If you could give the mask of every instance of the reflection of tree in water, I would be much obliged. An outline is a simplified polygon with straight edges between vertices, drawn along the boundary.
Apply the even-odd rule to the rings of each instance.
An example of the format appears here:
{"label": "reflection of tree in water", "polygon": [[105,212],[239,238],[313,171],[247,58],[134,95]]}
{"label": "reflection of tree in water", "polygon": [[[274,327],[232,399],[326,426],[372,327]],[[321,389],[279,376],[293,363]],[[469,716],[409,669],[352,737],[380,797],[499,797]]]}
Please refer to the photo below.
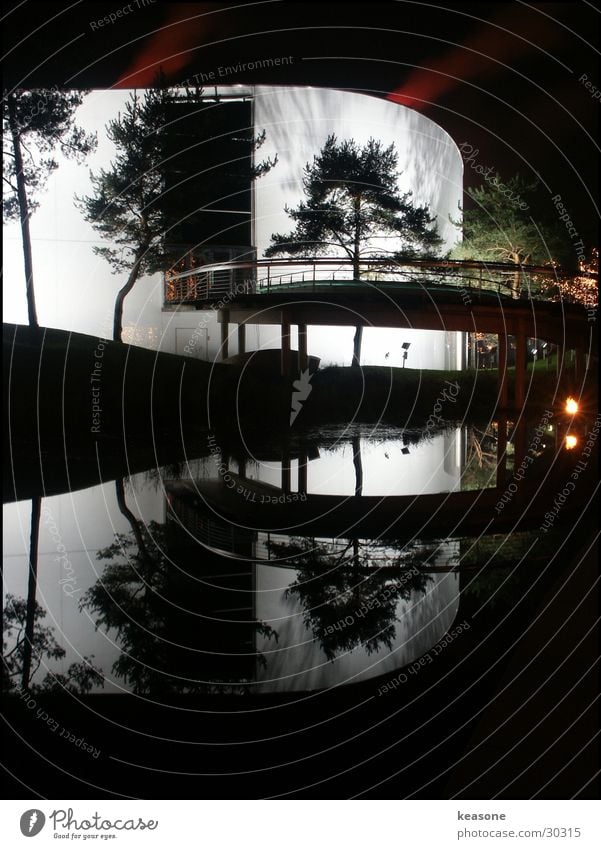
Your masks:
{"label": "reflection of tree in water", "polygon": [[[82,694],[89,692],[94,686],[104,686],[104,678],[101,670],[93,664],[93,657],[83,657],[82,661],[70,664],[65,674],[48,671],[40,683],[35,684],[31,682],[43,662],[62,660],[66,655],[66,651],[56,640],[53,628],[41,623],[47,613],[39,603],[34,602],[34,616],[29,616],[32,603],[7,593],[3,619],[3,653],[2,688],[6,693],[16,689],[20,686],[32,692],[68,692]],[[31,642],[27,633],[29,622],[32,622]],[[27,674],[24,681],[24,670]]]}
{"label": "reflection of tree in water", "polygon": [[350,540],[339,550],[334,545],[305,538],[292,538],[288,543],[269,541],[270,552],[277,558],[286,558],[286,564],[298,570],[298,577],[286,591],[286,595],[297,597],[304,610],[304,623],[320,644],[328,659],[333,660],[338,653],[350,651],[362,644],[369,655],[383,647],[392,648],[396,632],[398,600],[408,600],[413,593],[424,593],[432,577],[419,571],[438,546],[434,542],[429,550],[419,546],[391,542],[387,544]]}
{"label": "reflection of tree in water", "polygon": [[[113,665],[113,672],[140,694],[188,694],[224,691],[224,685],[230,685],[230,691],[243,691],[245,681],[254,680],[257,662],[265,661],[255,650],[256,633],[273,637],[272,628],[257,620],[225,621],[210,608],[215,596],[210,584],[201,579],[208,569],[218,571],[217,559],[197,544],[184,543],[183,556],[179,530],[168,524],[138,522],[136,533],[116,534],[113,544],[97,553],[97,559],[108,562],[101,577],[83,596],[80,606],[96,615],[96,626],[115,631],[121,654]],[[140,535],[144,542],[140,548],[135,541]]]}

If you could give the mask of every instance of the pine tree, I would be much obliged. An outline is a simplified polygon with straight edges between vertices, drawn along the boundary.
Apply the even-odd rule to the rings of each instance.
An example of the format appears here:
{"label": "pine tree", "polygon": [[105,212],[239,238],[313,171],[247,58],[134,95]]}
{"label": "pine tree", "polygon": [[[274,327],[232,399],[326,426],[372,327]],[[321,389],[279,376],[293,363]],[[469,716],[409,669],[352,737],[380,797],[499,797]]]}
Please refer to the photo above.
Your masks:
{"label": "pine tree", "polygon": [[124,113],[108,123],[106,133],[116,148],[116,155],[110,167],[90,176],[94,194],[77,199],[84,216],[101,235],[113,241],[117,247],[94,247],[94,251],[108,261],[114,274],[127,272],[127,278],[117,295],[114,309],[113,336],[115,341],[121,341],[124,300],[141,275],[159,270],[165,262],[162,241],[167,223],[162,201],[163,189],[164,138],[168,92],[163,88],[147,90],[142,99],[135,92],[127,102]]}
{"label": "pine tree", "polygon": [[3,116],[3,154],[5,162],[3,176],[3,211],[6,220],[19,220],[21,227],[29,325],[38,327],[34,283],[33,260],[29,220],[40,204],[39,197],[51,173],[59,166],[54,154],[59,148],[64,156],[81,161],[96,148],[96,136],[85,132],[74,124],[76,108],[81,105],[85,92],[62,91],[55,88],[47,90],[27,90],[17,89],[4,93]]}
{"label": "pine tree", "polygon": [[453,258],[513,263],[516,267],[511,284],[511,295],[518,298],[521,279],[519,267],[530,264],[559,264],[568,266],[573,260],[557,217],[552,218],[544,210],[541,197],[537,191],[538,182],[528,182],[519,174],[505,181],[497,174],[484,184],[465,192],[474,204],[463,212],[463,222],[452,222],[463,229],[463,241],[456,246],[452,253]]}
{"label": "pine tree", "polygon": [[[141,99],[135,92],[127,103],[124,113],[107,125],[107,135],[116,146],[116,155],[110,167],[92,175],[93,194],[77,199],[85,217],[102,236],[113,241],[117,247],[94,247],[95,252],[108,261],[114,273],[127,272],[127,279],[117,295],[114,312],[113,337],[115,341],[121,341],[124,300],[141,275],[167,270],[176,258],[167,244],[170,234],[182,218],[182,196],[166,187],[166,174],[169,169],[188,166],[187,160],[181,159],[181,152],[169,145],[169,134],[178,131],[178,126],[170,126],[170,105],[182,99],[193,105],[201,103],[202,89],[188,90],[185,97],[166,87],[160,78],[156,88],[147,90]],[[268,172],[276,163],[277,157],[249,167],[243,177],[250,181]],[[264,133],[255,138],[240,138],[245,150],[258,149],[265,138]],[[183,174],[181,192],[190,191],[187,181],[193,174]],[[202,172],[201,151],[194,161],[194,168]]]}
{"label": "pine tree", "polygon": [[[371,137],[363,147],[351,139],[340,141],[332,133],[320,152],[304,169],[303,187],[306,198],[294,209],[286,208],[286,212],[297,225],[289,234],[272,234],[272,243],[265,252],[266,257],[284,254],[310,257],[319,252],[346,256],[351,260],[354,279],[360,279],[363,259],[403,258],[434,254],[441,243],[427,206],[415,206],[411,199],[412,192],[401,193],[398,186],[398,154],[393,143],[387,147]],[[355,336],[353,365],[359,366],[362,328],[357,326]],[[385,251],[378,242],[381,238],[395,236],[395,248]]]}

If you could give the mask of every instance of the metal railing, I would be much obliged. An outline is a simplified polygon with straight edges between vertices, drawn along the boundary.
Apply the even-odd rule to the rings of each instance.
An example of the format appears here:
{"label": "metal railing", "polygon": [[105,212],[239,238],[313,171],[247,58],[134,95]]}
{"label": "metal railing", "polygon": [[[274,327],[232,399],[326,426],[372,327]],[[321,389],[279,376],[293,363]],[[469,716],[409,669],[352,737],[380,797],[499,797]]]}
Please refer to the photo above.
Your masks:
{"label": "metal railing", "polygon": [[166,303],[189,303],[212,302],[242,294],[269,294],[290,289],[317,292],[335,287],[397,289],[420,291],[456,291],[467,305],[473,295],[492,294],[506,298],[553,300],[552,289],[558,278],[556,269],[543,266],[517,266],[506,263],[488,263],[469,260],[411,259],[400,261],[381,259],[367,259],[360,263],[358,278],[351,259],[320,257],[308,259],[267,259],[251,261],[235,261],[209,264],[166,278],[165,299]]}

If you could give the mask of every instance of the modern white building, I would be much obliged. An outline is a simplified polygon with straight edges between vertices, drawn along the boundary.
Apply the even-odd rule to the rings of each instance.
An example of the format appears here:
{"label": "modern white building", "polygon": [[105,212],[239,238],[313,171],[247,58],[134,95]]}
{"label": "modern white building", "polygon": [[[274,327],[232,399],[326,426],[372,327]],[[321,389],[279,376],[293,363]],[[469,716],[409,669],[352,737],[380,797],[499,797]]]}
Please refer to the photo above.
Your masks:
{"label": "modern white building", "polygon": [[[443,251],[453,247],[459,234],[452,222],[460,216],[464,168],[459,150],[448,134],[431,120],[414,111],[382,99],[344,91],[306,87],[255,87],[250,89],[219,89],[215,94],[229,97],[213,104],[226,110],[235,98],[250,99],[253,133],[265,132],[265,141],[256,156],[263,158],[278,156],[277,166],[253,183],[249,229],[251,245],[226,245],[219,215],[215,213],[213,233],[220,244],[213,244],[210,233],[194,247],[204,262],[214,263],[237,259],[262,258],[274,232],[287,232],[293,225],[285,209],[296,206],[303,197],[303,168],[320,151],[329,135],[363,144],[372,136],[386,145],[394,143],[399,156],[399,190],[411,193],[416,205],[428,205],[443,241]],[[403,366],[402,343],[411,345],[406,367],[423,369],[461,368],[461,334],[438,331],[405,330],[367,327],[364,332],[362,364]],[[222,338],[216,312],[172,302],[163,307],[158,333],[160,350],[213,360],[222,358]],[[349,326],[335,327],[307,326],[308,353],[321,359],[322,365],[349,365],[352,357],[353,315],[349,315]],[[247,352],[281,347],[280,326],[247,323],[245,346]],[[233,324],[226,353],[230,356],[239,352]],[[256,279],[240,270],[240,282],[256,283]],[[138,328],[149,323],[145,315],[138,315]],[[337,280],[345,274],[333,266]],[[302,270],[295,268],[296,281]],[[283,275],[288,269],[282,267],[278,272]],[[388,239],[386,248],[395,248]],[[298,343],[293,334],[292,348]]]}

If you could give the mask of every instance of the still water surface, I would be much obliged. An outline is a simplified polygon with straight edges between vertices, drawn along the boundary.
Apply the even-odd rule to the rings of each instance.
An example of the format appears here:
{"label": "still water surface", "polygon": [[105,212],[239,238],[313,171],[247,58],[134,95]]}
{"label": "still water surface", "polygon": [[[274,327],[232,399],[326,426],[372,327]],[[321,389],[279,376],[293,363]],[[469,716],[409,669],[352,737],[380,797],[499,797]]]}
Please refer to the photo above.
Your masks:
{"label": "still water surface", "polygon": [[[473,461],[473,429],[452,427],[443,432],[420,434],[390,430],[337,429],[307,434],[300,449],[228,455],[218,446],[207,456],[129,477],[122,486],[129,514],[125,515],[114,483],[42,499],[36,600],[46,614],[36,624],[48,627],[65,651],[64,658],[43,657],[31,680],[38,684],[86,656],[103,672],[104,692],[132,691],[149,695],[245,689],[268,692],[302,691],[353,683],[394,671],[425,654],[451,629],[459,609],[458,540],[421,541],[312,537],[269,534],[226,519],[199,499],[185,501],[172,482],[223,483],[224,470],[270,491],[325,495],[418,495],[494,486],[494,444],[485,463]],[[7,596],[27,598],[30,501],[5,505],[4,592],[5,612],[10,613]]]}

